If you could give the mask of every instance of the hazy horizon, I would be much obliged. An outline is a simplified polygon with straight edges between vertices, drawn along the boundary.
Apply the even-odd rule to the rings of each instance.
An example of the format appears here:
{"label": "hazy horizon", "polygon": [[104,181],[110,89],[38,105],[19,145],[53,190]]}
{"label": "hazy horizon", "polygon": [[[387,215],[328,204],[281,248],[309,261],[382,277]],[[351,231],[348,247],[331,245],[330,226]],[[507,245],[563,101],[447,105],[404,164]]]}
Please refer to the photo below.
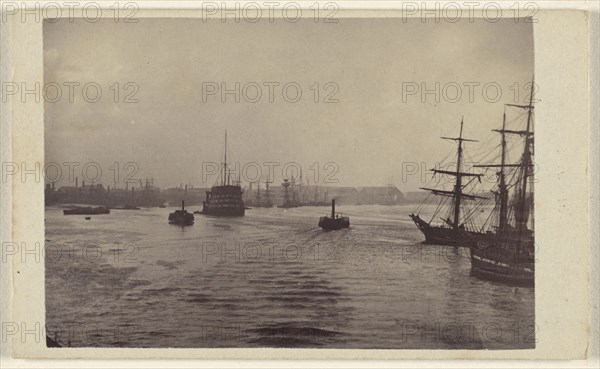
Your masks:
{"label": "hazy horizon", "polygon": [[[102,98],[94,104],[82,99],[81,86],[76,87],[73,104],[64,95],[58,103],[45,102],[45,162],[82,162],[97,162],[103,171],[100,183],[113,187],[111,164],[118,162],[122,176],[129,172],[123,168],[127,162],[135,162],[140,167],[135,179],[155,178],[155,184],[165,188],[189,183],[197,187],[211,186],[217,178],[213,175],[202,183],[202,163],[221,163],[224,131],[228,132],[228,160],[241,165],[256,161],[265,171],[270,162],[277,162],[275,182],[280,182],[282,165],[296,161],[303,168],[304,180],[315,175],[313,163],[319,163],[319,185],[354,186],[385,186],[392,180],[403,191],[414,191],[423,183],[413,175],[405,184],[402,179],[402,163],[423,163],[429,169],[455,149],[453,142],[440,140],[439,136],[456,136],[463,116],[465,136],[484,141],[501,122],[504,103],[515,103],[514,86],[519,86],[521,103],[526,95],[524,87],[533,77],[533,24],[506,19],[493,23],[482,20],[456,23],[394,19],[340,19],[338,24],[314,23],[311,18],[297,23],[275,22],[242,23],[183,19],[145,18],[134,24],[115,23],[111,20],[43,23],[45,83],[95,82],[102,88]],[[462,87],[463,98],[454,103],[442,99],[438,104],[430,94],[423,103],[418,93],[403,100],[403,82],[433,88],[437,81],[442,87],[455,82]],[[234,101],[231,95],[223,104],[218,94],[203,97],[203,83],[231,88],[237,83],[263,86],[259,102]],[[280,87],[294,81],[302,90],[302,98],[296,103],[286,102]],[[482,86],[493,81],[503,88],[498,102],[487,102],[482,95]],[[328,162],[338,163],[337,183],[323,183],[324,176],[333,170],[325,167]],[[132,97],[137,103],[122,102],[134,88],[123,88],[130,81],[140,88]],[[273,102],[268,102],[266,83],[276,82]],[[466,84],[477,81],[473,102],[469,102]],[[336,103],[322,102],[337,85]],[[114,102],[114,83],[118,83],[118,103]],[[65,174],[56,186],[68,185]],[[319,91],[318,103],[313,102],[315,89]],[[255,95],[250,87],[247,95]]]}

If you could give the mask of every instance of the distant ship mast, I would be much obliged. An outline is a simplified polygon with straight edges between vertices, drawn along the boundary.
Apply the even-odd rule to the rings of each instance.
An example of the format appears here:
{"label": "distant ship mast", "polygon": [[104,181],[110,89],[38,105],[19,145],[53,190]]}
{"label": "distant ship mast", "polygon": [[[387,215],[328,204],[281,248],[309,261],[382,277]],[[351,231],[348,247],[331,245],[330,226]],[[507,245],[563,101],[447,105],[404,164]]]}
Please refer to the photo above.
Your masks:
{"label": "distant ship mast", "polygon": [[266,181],[266,187],[265,194],[266,202],[269,204],[271,204],[271,198],[269,186],[270,183],[267,179]]}
{"label": "distant ship mast", "polygon": [[225,130],[224,152],[223,174],[222,179],[222,185],[229,185],[229,174],[227,170],[227,130]]}

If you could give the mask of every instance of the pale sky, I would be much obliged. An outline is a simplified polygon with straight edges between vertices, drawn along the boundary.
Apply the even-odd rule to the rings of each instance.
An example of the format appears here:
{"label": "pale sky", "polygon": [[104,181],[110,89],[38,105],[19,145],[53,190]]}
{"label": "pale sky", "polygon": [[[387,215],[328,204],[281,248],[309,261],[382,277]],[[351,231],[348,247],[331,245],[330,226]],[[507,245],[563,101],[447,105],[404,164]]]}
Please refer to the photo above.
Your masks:
{"label": "pale sky", "polygon": [[[335,162],[340,167],[336,177],[343,186],[386,186],[392,177],[400,190],[413,190],[422,185],[417,177],[402,182],[402,162],[425,162],[428,169],[454,149],[452,142],[440,140],[439,136],[454,136],[464,115],[466,136],[483,140],[502,122],[503,103],[514,103],[514,85],[519,87],[522,101],[526,98],[525,85],[533,76],[533,26],[509,19],[493,23],[482,21],[454,23],[380,18],[376,19],[342,19],[336,24],[313,23],[312,19],[297,23],[277,22],[204,22],[196,19],[142,19],[136,24],[124,24],[106,20],[96,23],[62,21],[44,24],[45,83],[96,82],[102,89],[102,97],[98,103],[87,103],[82,97],[81,86],[75,88],[75,102],[69,103],[65,86],[59,102],[45,104],[46,162],[98,162],[103,170],[102,184],[113,186],[108,167],[113,163],[137,162],[139,169],[138,178],[153,177],[158,186],[167,187],[189,182],[198,187],[214,184],[214,176],[202,184],[202,162],[220,162],[223,150],[223,132],[228,129],[230,160],[242,164],[252,162],[298,162],[308,173],[311,163],[320,163],[322,182],[326,162]],[[203,101],[202,82],[226,83],[228,88],[253,82],[262,85],[261,101],[235,103],[231,95],[224,104],[218,94]],[[435,103],[433,94],[423,103],[419,94],[402,98],[403,84],[415,82],[432,90],[438,81],[441,87],[453,82],[462,85],[462,98],[457,102],[442,101]],[[302,98],[296,103],[285,102],[280,87],[289,82],[296,82],[302,88]],[[481,86],[491,82],[499,83],[503,96],[495,103],[484,100]],[[122,89],[128,81],[140,87],[134,97],[139,103],[122,103],[128,91]],[[334,97],[339,103],[324,104],[321,100],[334,88],[322,89],[328,81],[340,87]],[[264,82],[277,82],[273,104],[268,101],[268,88]],[[465,83],[478,82],[472,104]],[[315,104],[312,86],[319,82],[321,102]],[[116,81],[120,87],[119,103],[115,103],[112,88]],[[275,181],[281,181],[281,169],[277,169]],[[449,88],[447,92],[453,99],[456,90]],[[494,98],[494,90],[490,88],[488,97]]]}

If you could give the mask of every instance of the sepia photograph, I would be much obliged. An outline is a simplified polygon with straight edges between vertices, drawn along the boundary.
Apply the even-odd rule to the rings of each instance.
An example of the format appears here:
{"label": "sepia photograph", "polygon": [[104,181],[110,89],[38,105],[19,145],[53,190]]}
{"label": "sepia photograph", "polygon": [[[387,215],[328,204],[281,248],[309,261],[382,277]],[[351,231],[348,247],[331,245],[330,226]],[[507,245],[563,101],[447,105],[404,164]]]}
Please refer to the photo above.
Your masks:
{"label": "sepia photograph", "polygon": [[532,349],[536,348],[535,291],[537,250],[534,223],[536,105],[539,101],[534,66],[534,23],[531,18],[463,19],[456,22],[424,22],[418,18],[337,18],[330,8],[308,17],[243,18],[148,18],[115,20],[63,19],[43,24],[45,296],[46,347],[215,348],[459,349],[480,350]]}
{"label": "sepia photograph", "polygon": [[0,178],[1,314],[0,360],[2,368],[176,366],[286,367],[306,364],[313,367],[491,367],[503,359],[506,367],[598,368],[598,179],[598,60],[597,29],[600,4],[561,3],[353,2],[26,2],[1,1],[0,13]]}

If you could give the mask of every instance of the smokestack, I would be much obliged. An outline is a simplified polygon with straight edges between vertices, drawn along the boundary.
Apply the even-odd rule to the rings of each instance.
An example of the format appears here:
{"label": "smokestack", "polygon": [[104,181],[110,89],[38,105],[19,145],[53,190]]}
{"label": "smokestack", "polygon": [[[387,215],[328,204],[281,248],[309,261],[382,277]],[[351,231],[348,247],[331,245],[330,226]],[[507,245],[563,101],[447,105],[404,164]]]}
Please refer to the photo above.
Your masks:
{"label": "smokestack", "polygon": [[181,210],[184,211],[184,200],[182,200],[182,206],[181,204],[182,208]]}
{"label": "smokestack", "polygon": [[82,181],[82,189],[85,188],[85,181]]}
{"label": "smokestack", "polygon": [[52,182],[52,189],[54,192],[55,188],[55,184],[56,183]]}
{"label": "smokestack", "polygon": [[78,188],[78,177],[76,177],[75,180],[75,187]]}
{"label": "smokestack", "polygon": [[335,217],[335,199],[332,199],[332,209],[331,218],[334,219]]}

